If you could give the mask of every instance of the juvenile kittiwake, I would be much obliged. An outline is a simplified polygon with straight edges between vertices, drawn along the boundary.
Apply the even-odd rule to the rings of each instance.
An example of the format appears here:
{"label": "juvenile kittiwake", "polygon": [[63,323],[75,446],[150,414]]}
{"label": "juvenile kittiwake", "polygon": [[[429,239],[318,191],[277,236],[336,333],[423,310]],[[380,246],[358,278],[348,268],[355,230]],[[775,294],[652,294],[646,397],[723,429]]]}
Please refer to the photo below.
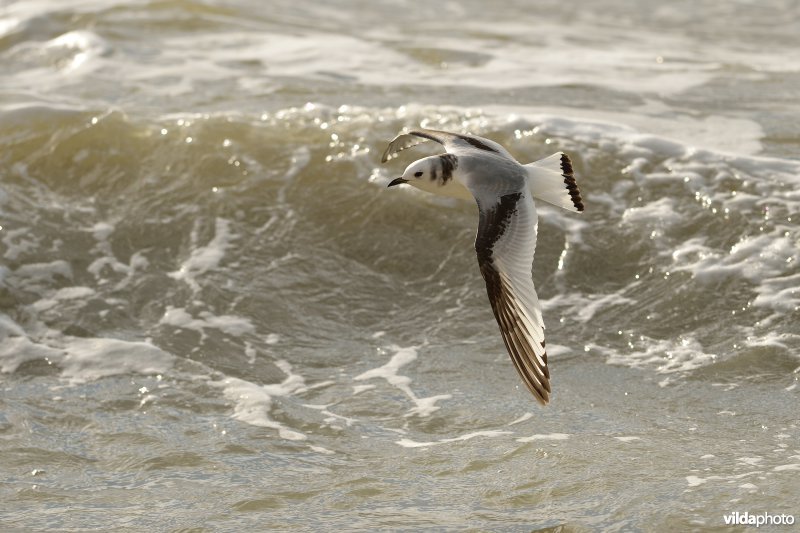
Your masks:
{"label": "juvenile kittiwake", "polygon": [[551,390],[541,309],[532,279],[532,266],[537,235],[538,219],[533,197],[572,211],[581,212],[584,208],[569,156],[560,152],[530,164],[522,165],[504,148],[496,142],[476,136],[426,129],[416,129],[399,135],[390,142],[382,157],[384,163],[401,151],[427,141],[434,141],[444,146],[446,153],[423,158],[408,166],[402,176],[390,182],[389,187],[406,183],[424,191],[440,195],[477,201],[479,220],[475,244],[479,268],[484,279],[491,306],[506,347],[516,368],[529,390],[540,403],[547,404]]}

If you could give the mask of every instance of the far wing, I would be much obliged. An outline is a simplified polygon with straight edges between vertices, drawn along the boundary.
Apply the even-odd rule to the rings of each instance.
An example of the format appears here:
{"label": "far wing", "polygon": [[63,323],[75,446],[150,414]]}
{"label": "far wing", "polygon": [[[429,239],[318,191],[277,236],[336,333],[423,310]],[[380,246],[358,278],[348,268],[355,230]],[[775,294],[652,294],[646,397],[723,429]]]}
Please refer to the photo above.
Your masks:
{"label": "far wing", "polygon": [[400,134],[391,141],[382,156],[381,162],[385,162],[402,151],[427,141],[434,141],[444,146],[448,152],[456,154],[474,152],[475,150],[498,154],[509,159],[514,160],[510,153],[498,143],[484,138],[469,134],[461,134],[429,129],[414,129],[406,133]]}
{"label": "far wing", "polygon": [[429,138],[418,136],[412,133],[406,133],[404,134],[400,134],[391,141],[382,155],[381,162],[384,163],[402,151],[431,140]]}

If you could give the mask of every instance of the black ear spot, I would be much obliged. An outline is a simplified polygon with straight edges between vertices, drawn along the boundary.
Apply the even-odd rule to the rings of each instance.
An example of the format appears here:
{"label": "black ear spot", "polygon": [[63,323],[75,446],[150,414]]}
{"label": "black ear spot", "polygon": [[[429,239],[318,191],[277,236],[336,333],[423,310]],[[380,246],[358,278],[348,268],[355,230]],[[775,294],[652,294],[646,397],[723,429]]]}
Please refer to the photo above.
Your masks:
{"label": "black ear spot", "polygon": [[419,171],[415,172],[414,176],[416,177],[420,177],[424,174],[423,173],[422,171]]}

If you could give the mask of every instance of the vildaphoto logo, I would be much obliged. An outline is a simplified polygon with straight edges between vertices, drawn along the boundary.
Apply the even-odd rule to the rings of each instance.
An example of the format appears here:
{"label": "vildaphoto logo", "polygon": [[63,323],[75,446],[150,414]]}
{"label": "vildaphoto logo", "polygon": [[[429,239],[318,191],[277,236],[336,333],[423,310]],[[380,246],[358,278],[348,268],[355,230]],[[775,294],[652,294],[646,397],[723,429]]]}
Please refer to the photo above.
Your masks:
{"label": "vildaphoto logo", "polygon": [[758,527],[765,525],[794,525],[795,519],[793,515],[783,514],[771,514],[766,512],[760,513],[740,512],[736,511],[722,516],[726,525],[746,525]]}

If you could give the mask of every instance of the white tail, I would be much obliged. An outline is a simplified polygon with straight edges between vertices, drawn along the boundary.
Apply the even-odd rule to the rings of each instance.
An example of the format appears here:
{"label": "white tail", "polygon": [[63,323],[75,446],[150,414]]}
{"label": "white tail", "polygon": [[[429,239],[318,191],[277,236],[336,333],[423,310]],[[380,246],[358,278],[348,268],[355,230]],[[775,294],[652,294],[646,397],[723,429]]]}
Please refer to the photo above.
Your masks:
{"label": "white tail", "polygon": [[535,162],[524,165],[528,172],[529,180],[529,189],[533,197],[547,202],[571,211],[582,212],[584,208],[579,190],[573,174],[572,164],[568,156],[561,151],[548,157]]}

